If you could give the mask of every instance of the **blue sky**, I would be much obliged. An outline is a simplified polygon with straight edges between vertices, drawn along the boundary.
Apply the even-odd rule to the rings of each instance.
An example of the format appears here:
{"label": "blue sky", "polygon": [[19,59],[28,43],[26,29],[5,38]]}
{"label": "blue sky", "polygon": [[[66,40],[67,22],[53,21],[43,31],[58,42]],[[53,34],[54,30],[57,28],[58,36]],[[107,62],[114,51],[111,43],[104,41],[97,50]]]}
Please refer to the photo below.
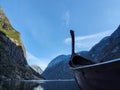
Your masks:
{"label": "blue sky", "polygon": [[118,26],[120,23],[120,0],[0,0],[0,5],[3,9],[10,21],[12,25],[15,29],[21,33],[21,38],[23,42],[26,49],[27,55],[29,57],[27,57],[29,64],[36,64],[40,66],[44,69],[49,62],[54,58],[59,55],[63,54],[67,54],[66,55],[71,53],[71,49],[70,38],[69,30],[72,29],[75,31],[76,37],[76,52],[84,50],[89,50],[90,48],[104,37],[111,34]]}

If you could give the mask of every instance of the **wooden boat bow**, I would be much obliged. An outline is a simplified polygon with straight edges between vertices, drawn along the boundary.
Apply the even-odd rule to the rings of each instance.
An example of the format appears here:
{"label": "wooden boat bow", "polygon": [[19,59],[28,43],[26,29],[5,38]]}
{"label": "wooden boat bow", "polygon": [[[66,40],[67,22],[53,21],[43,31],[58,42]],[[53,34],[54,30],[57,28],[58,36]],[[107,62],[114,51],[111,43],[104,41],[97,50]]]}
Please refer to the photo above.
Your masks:
{"label": "wooden boat bow", "polygon": [[81,56],[76,53],[75,52],[75,35],[73,30],[70,30],[71,37],[72,43],[71,41],[72,45],[70,46],[72,46],[72,50],[70,62],[69,64],[74,67],[82,65],[86,65],[93,64],[93,62]]}

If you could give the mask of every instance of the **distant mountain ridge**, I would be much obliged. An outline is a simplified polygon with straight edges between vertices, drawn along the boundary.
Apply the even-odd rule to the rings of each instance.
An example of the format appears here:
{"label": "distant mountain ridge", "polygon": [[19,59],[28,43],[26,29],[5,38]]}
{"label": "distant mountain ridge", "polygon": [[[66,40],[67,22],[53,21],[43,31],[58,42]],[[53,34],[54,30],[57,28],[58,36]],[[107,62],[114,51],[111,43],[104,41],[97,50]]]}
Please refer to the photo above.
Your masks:
{"label": "distant mountain ridge", "polygon": [[65,55],[61,55],[59,56],[54,59],[49,63],[47,68],[43,71],[42,75],[45,77],[47,78],[45,79],[73,79],[73,75],[70,69],[69,68],[68,61],[69,63],[70,56]]}
{"label": "distant mountain ridge", "polygon": [[[92,47],[90,51],[82,51],[81,50],[80,55],[92,61],[98,63],[96,62],[106,61],[118,58],[120,58],[120,25],[111,35],[104,38],[98,43],[94,46]],[[65,78],[63,79],[67,78],[66,79],[74,78],[74,76],[68,64],[70,59],[70,55],[66,55],[62,56],[61,55],[51,61],[48,66],[45,70],[42,75],[48,79],[60,79]],[[67,75],[69,77],[66,77],[66,73]]]}

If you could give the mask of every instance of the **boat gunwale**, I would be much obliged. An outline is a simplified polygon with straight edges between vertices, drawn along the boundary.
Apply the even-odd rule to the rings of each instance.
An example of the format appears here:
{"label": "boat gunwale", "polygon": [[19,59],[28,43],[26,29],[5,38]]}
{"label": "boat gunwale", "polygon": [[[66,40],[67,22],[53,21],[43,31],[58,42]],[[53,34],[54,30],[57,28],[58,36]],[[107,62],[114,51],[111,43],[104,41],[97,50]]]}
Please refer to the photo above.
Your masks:
{"label": "boat gunwale", "polygon": [[72,67],[72,66],[69,68],[73,70],[78,69],[82,69],[92,67],[96,67],[101,65],[110,64],[111,63],[120,61],[120,58],[116,58],[118,59],[114,59],[107,61],[97,63],[88,65],[84,65],[76,67]]}

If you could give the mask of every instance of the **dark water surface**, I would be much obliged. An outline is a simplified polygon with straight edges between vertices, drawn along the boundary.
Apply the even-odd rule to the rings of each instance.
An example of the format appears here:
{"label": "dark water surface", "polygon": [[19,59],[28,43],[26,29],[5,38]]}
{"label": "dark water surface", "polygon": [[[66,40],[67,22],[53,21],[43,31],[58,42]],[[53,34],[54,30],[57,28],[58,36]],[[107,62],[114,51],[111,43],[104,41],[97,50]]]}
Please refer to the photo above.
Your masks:
{"label": "dark water surface", "polygon": [[79,89],[75,81],[73,80],[27,80],[25,81],[0,81],[0,90],[79,90]]}

